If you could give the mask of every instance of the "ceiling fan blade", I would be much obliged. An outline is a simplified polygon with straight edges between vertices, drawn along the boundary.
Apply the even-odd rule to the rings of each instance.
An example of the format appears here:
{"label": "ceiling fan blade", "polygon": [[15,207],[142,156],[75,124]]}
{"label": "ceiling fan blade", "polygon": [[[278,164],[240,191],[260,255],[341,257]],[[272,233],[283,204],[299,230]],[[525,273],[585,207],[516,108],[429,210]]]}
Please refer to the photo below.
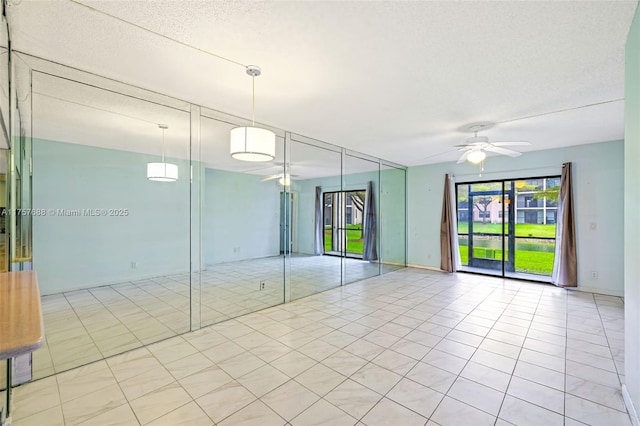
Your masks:
{"label": "ceiling fan blade", "polygon": [[514,157],[520,156],[522,153],[512,150],[499,147],[491,146],[484,149],[487,151],[497,153],[503,155]]}
{"label": "ceiling fan blade", "polygon": [[[274,174],[276,175],[267,176],[260,180],[263,182],[268,181],[276,179],[283,178],[284,176],[284,174]],[[295,174],[294,174],[290,174],[288,175],[290,179],[297,178],[300,176]]]}
{"label": "ceiling fan blade", "polygon": [[472,151],[469,150],[467,151],[465,151],[462,156],[461,156],[457,162],[457,164],[459,164],[465,162],[467,159],[468,154]]}
{"label": "ceiling fan blade", "polygon": [[503,141],[499,142],[492,142],[491,145],[496,146],[526,146],[531,145],[531,143],[527,141]]}

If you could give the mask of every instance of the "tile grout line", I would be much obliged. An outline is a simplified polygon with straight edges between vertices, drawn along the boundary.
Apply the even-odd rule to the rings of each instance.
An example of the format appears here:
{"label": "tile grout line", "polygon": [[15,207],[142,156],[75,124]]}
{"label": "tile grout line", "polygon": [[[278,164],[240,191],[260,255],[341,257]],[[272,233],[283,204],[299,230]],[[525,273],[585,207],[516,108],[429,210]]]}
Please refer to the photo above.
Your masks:
{"label": "tile grout line", "polygon": [[500,418],[501,420],[500,414],[504,405],[509,389],[512,380],[519,360],[523,349],[532,324],[535,317],[535,313],[537,312],[543,292],[541,292],[539,297],[530,322],[524,337],[523,343],[520,347],[518,354],[518,358],[516,358],[514,366],[509,378],[509,380],[505,389],[503,398],[499,408],[496,416],[496,420],[494,422],[495,426]]}

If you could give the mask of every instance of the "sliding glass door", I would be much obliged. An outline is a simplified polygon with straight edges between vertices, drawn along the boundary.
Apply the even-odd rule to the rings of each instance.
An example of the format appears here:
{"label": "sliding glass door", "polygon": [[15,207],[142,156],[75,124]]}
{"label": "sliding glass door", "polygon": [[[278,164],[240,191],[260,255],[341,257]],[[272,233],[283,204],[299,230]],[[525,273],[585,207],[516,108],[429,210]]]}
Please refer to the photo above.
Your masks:
{"label": "sliding glass door", "polygon": [[364,238],[364,214],[365,190],[359,191],[349,191],[329,192],[324,194],[324,208],[323,212],[324,234],[324,254],[344,255],[350,257],[361,258],[363,254]]}
{"label": "sliding glass door", "polygon": [[532,279],[546,281],[551,274],[555,244],[555,223],[559,177],[545,177],[529,179],[463,183],[457,184],[457,212],[459,245],[463,271],[508,277]]}

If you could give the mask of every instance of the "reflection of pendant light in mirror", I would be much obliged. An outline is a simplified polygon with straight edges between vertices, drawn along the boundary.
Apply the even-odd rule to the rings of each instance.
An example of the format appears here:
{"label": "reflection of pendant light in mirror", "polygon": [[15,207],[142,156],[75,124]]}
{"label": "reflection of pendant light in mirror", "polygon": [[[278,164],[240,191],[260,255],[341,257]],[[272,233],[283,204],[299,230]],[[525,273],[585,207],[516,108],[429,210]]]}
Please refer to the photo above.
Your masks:
{"label": "reflection of pendant light in mirror", "polygon": [[272,161],[275,157],[275,134],[266,129],[255,127],[255,117],[254,113],[255,107],[255,78],[261,74],[260,68],[256,66],[251,65],[246,67],[246,73],[252,77],[252,126],[238,127],[231,130],[230,135],[230,153],[233,158],[244,161],[257,162]]}
{"label": "reflection of pendant light in mirror", "polygon": [[472,150],[467,156],[467,160],[472,163],[474,164],[478,164],[483,161],[486,157],[486,153],[484,151],[480,150]]}
{"label": "reflection of pendant light in mirror", "polygon": [[147,176],[148,180],[164,182],[172,182],[178,180],[178,167],[177,165],[165,162],[165,131],[169,126],[162,124],[157,125],[162,131],[162,162],[152,162],[147,164]]}

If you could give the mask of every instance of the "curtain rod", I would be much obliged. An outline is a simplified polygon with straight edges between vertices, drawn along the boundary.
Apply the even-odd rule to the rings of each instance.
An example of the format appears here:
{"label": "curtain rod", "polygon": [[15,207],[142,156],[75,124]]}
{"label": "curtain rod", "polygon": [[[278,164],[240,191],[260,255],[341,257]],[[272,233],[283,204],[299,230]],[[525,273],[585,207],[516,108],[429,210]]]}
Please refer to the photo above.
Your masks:
{"label": "curtain rod", "polygon": [[[536,168],[522,168],[510,170],[503,170],[499,171],[487,172],[483,171],[482,176],[487,175],[505,173],[517,172],[522,171],[537,170],[554,169],[557,167],[561,168],[565,166],[563,164],[559,166],[534,167]],[[453,178],[457,177],[470,176],[475,176],[480,173],[472,173],[458,174],[450,173]]]}

